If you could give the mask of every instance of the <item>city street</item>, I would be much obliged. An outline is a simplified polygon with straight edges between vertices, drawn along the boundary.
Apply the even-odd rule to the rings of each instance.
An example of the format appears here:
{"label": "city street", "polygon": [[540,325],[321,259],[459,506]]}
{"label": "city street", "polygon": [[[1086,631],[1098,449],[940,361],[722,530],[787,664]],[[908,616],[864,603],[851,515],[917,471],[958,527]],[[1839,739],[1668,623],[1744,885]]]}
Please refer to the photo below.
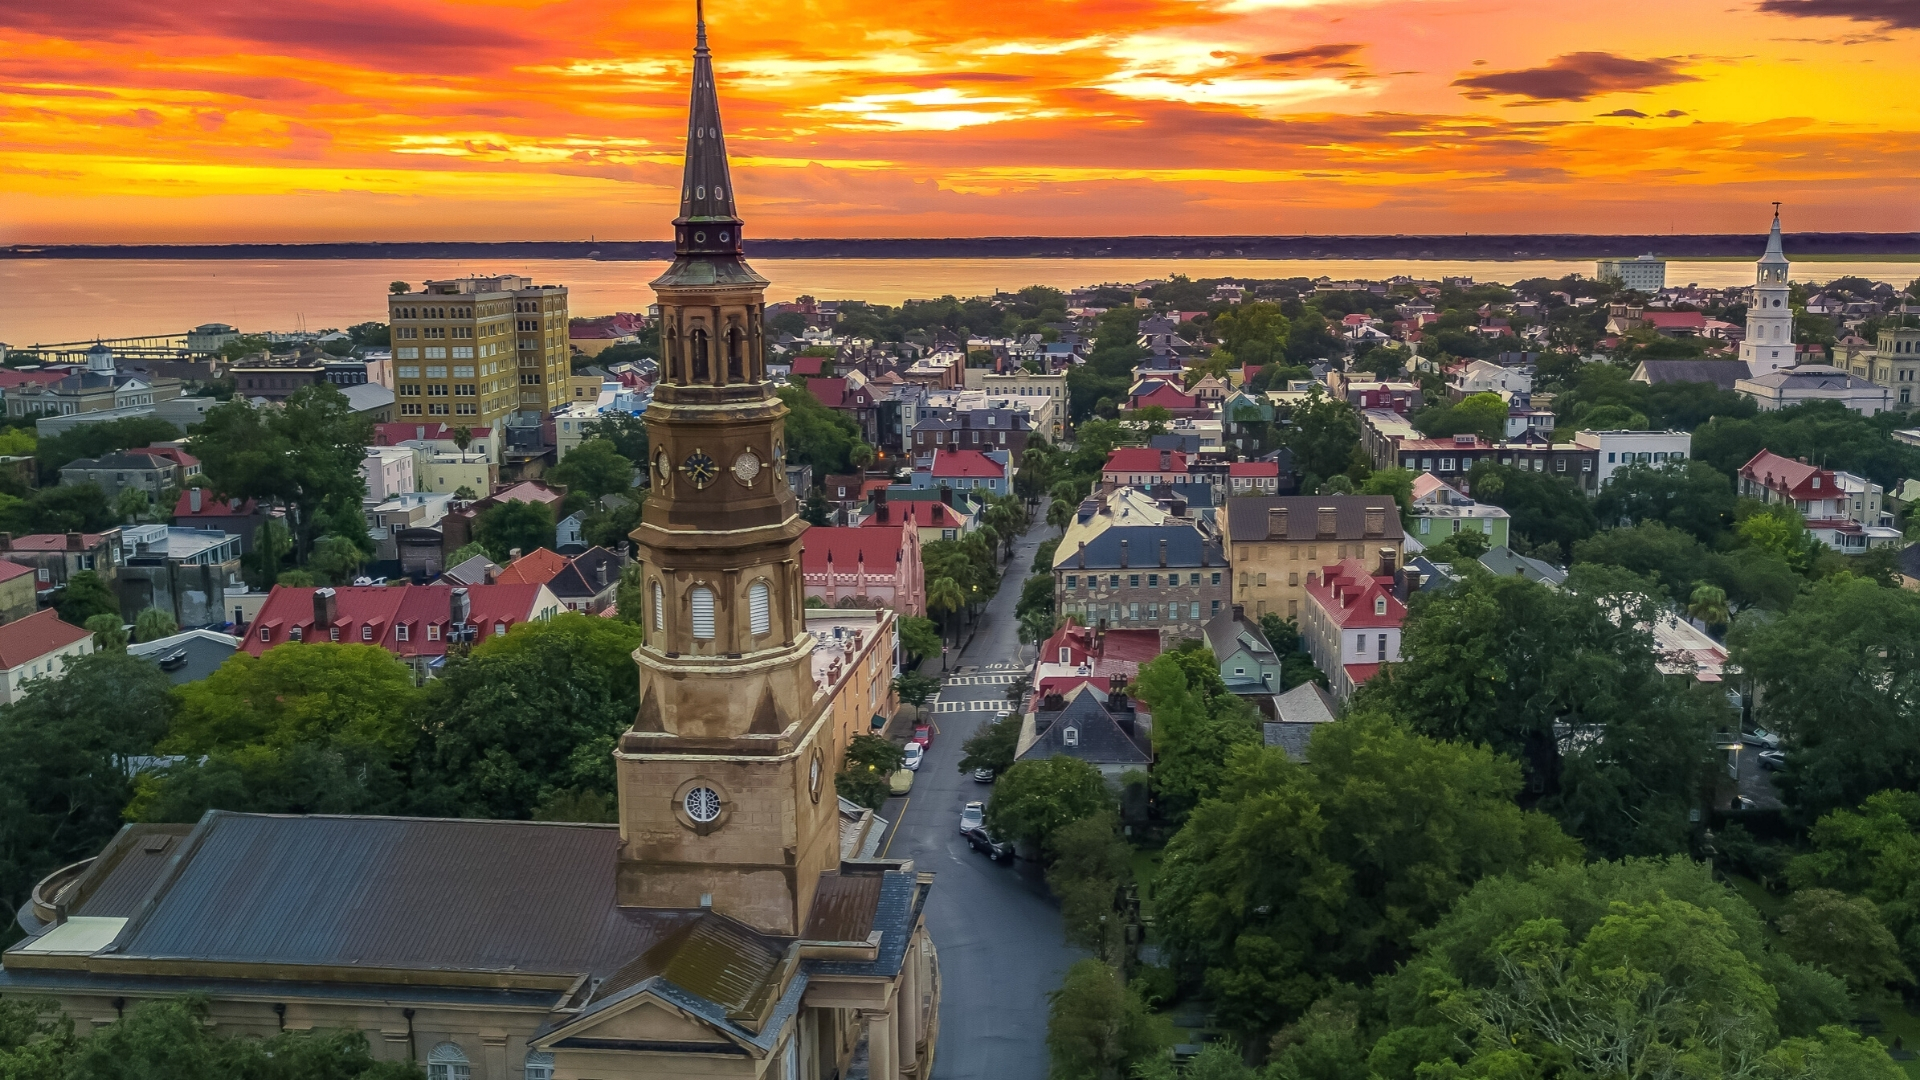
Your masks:
{"label": "city street", "polygon": [[917,867],[939,875],[928,904],[927,924],[939,952],[942,987],[939,1045],[932,1080],[1044,1080],[1048,1064],[1045,1042],[1047,998],[1077,954],[1063,944],[1060,917],[1033,865],[996,863],[972,849],[958,831],[958,817],[966,801],[985,800],[992,788],[958,772],[962,744],[980,726],[1006,710],[1005,689],[1023,670],[1014,607],[1035,549],[1053,530],[1038,524],[1018,544],[1003,585],[980,618],[977,632],[965,650],[948,658],[953,670],[930,706],[937,733],[909,797],[890,801],[881,814],[895,823],[886,854],[914,858]]}

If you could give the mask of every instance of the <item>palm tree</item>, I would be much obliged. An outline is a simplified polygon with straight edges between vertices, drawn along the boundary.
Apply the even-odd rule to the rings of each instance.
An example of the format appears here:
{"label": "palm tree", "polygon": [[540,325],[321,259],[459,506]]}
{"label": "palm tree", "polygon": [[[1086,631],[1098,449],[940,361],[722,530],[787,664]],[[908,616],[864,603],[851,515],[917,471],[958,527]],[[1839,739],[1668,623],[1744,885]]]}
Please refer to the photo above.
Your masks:
{"label": "palm tree", "polygon": [[927,582],[926,589],[927,610],[941,617],[943,635],[950,626],[952,615],[964,607],[967,601],[967,595],[960,584],[951,577],[942,575]]}
{"label": "palm tree", "polygon": [[471,428],[467,426],[461,426],[453,430],[450,434],[451,440],[463,456],[472,441],[473,434]]}
{"label": "palm tree", "polygon": [[1695,583],[1687,607],[1687,614],[1710,628],[1724,626],[1730,620],[1730,610],[1725,590],[1703,581]]}

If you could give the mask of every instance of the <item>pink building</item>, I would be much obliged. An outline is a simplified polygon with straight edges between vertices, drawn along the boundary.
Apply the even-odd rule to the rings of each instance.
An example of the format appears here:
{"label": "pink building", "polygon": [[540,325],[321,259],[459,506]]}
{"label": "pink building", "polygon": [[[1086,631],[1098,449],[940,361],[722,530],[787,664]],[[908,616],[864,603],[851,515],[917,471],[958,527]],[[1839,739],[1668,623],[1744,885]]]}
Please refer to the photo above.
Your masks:
{"label": "pink building", "polygon": [[819,599],[830,608],[886,608],[905,616],[917,616],[925,613],[925,586],[919,530],[907,524],[869,525],[858,527],[811,527],[802,537],[803,584],[806,597]]}
{"label": "pink building", "polygon": [[1384,664],[1400,660],[1401,631],[1407,612],[1404,593],[1405,577],[1390,562],[1372,570],[1358,559],[1349,559],[1308,573],[1301,631],[1310,656],[1330,681],[1335,698],[1344,702],[1358,686],[1374,676]]}

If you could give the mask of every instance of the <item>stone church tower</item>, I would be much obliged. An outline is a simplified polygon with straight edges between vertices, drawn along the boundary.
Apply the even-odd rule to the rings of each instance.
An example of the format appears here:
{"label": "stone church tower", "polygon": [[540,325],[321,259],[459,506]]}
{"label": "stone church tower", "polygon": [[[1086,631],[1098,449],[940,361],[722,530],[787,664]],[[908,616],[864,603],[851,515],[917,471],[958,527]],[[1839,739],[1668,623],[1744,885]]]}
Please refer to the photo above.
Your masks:
{"label": "stone church tower", "polygon": [[1788,281],[1789,263],[1783,251],[1779,212],[1777,203],[1766,251],[1756,265],[1756,281],[1748,311],[1745,336],[1740,347],[1740,359],[1746,362],[1752,375],[1756,376],[1794,365],[1793,315],[1790,302]]}
{"label": "stone church tower", "polygon": [[813,639],[805,630],[799,537],[805,529],[785,473],[784,406],[765,377],[764,280],[746,264],[703,19],[698,28],[680,213],[674,220],[676,258],[653,284],[660,305],[662,360],[653,402],[645,415],[652,453],[650,494],[634,538],[643,575],[645,643],[637,652],[640,710],[616,751],[623,846],[617,891],[623,906],[689,908],[705,905],[770,933],[798,934],[820,873],[838,865],[838,804],[831,780],[839,759],[812,674]]}

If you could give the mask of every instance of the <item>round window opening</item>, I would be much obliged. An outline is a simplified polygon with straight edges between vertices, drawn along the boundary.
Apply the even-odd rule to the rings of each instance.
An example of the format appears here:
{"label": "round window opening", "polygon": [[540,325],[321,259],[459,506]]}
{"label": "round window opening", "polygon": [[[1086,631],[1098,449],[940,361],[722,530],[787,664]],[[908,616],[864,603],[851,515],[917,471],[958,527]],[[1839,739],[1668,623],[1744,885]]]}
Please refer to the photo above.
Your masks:
{"label": "round window opening", "polygon": [[728,232],[722,231],[719,235],[719,240],[724,243],[730,241],[730,236]]}
{"label": "round window opening", "polygon": [[706,240],[706,234],[702,231],[696,231],[694,234],[694,243],[704,243]]}
{"label": "round window opening", "polygon": [[689,790],[684,798],[685,809],[692,820],[701,824],[711,823],[719,817],[721,810],[721,801],[719,795],[712,789],[702,785]]}

